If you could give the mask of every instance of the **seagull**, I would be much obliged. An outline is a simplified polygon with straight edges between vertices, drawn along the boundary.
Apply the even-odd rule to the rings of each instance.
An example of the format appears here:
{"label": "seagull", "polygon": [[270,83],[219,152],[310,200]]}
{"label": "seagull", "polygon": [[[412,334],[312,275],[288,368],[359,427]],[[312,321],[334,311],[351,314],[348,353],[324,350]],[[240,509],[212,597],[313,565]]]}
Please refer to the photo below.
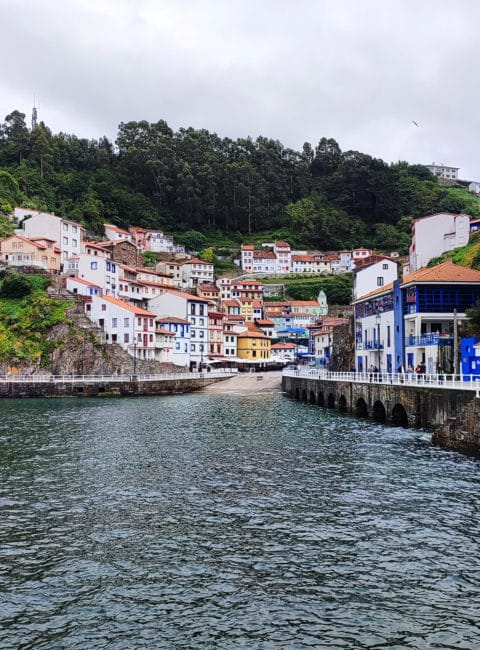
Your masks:
{"label": "seagull", "polygon": [[412,123],[417,127],[419,127],[419,125],[416,121],[412,120]]}

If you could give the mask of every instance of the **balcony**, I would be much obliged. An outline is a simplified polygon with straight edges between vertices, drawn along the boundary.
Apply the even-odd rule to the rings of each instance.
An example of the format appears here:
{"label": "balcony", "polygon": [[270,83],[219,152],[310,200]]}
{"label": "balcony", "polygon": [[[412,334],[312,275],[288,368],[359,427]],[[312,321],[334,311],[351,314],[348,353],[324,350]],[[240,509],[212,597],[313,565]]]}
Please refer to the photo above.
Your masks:
{"label": "balcony", "polygon": [[357,341],[356,344],[356,349],[359,350],[383,350],[384,348],[384,341],[367,341],[363,342],[361,341]]}
{"label": "balcony", "polygon": [[453,337],[445,334],[435,333],[430,333],[417,336],[407,336],[405,339],[405,347],[412,346],[453,346]]}

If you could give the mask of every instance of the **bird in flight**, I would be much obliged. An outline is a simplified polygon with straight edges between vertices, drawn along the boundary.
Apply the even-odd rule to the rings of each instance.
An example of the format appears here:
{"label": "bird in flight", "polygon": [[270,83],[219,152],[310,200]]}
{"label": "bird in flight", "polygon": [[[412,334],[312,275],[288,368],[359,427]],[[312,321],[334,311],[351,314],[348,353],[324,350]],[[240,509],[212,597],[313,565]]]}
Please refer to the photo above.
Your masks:
{"label": "bird in flight", "polygon": [[417,127],[419,127],[419,125],[416,121],[412,120],[412,123]]}

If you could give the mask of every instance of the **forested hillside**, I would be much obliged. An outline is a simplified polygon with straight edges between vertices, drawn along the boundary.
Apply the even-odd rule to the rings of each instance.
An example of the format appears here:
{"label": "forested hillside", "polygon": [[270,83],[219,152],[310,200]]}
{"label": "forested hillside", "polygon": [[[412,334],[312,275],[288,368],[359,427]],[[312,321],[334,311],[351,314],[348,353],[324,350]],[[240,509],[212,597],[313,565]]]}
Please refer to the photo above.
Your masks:
{"label": "forested hillside", "polygon": [[286,148],[279,141],[261,137],[232,140],[207,131],[181,128],[175,133],[163,119],[153,124],[145,121],[121,123],[115,144],[105,138],[89,140],[63,133],[54,134],[42,121],[33,129],[28,128],[24,114],[15,109],[0,126],[0,211],[7,214],[15,204],[52,211],[83,223],[93,232],[101,233],[103,222],[159,228],[175,234],[180,242],[198,232],[209,234],[217,241],[237,243],[255,239],[255,234],[268,231],[278,233],[293,245],[333,249],[367,244],[382,250],[407,248],[409,240],[409,226],[411,218],[442,210],[480,215],[478,200],[463,188],[441,186],[425,167],[401,162],[392,165],[357,151],[342,151],[334,139],[321,138],[316,146],[305,143],[301,152]]}

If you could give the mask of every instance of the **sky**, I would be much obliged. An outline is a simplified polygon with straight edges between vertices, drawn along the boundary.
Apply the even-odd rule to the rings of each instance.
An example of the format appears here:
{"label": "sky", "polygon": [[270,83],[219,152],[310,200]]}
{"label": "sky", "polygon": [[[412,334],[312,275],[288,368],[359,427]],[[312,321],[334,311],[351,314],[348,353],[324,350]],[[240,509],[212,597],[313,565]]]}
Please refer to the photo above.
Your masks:
{"label": "sky", "polygon": [[479,47],[480,1],[469,0],[259,0],[0,0],[2,35],[0,39],[0,120],[16,108],[30,117],[35,93],[40,118],[56,133],[61,131],[89,138],[107,136],[114,141],[120,122],[165,119],[173,129],[191,126],[234,138],[260,135],[280,140],[285,146],[300,150],[306,140],[315,146],[322,137],[333,137],[344,151],[354,149],[391,162],[402,160],[421,164],[442,163],[460,168],[460,179],[480,180],[478,141],[480,122],[480,64]]}

